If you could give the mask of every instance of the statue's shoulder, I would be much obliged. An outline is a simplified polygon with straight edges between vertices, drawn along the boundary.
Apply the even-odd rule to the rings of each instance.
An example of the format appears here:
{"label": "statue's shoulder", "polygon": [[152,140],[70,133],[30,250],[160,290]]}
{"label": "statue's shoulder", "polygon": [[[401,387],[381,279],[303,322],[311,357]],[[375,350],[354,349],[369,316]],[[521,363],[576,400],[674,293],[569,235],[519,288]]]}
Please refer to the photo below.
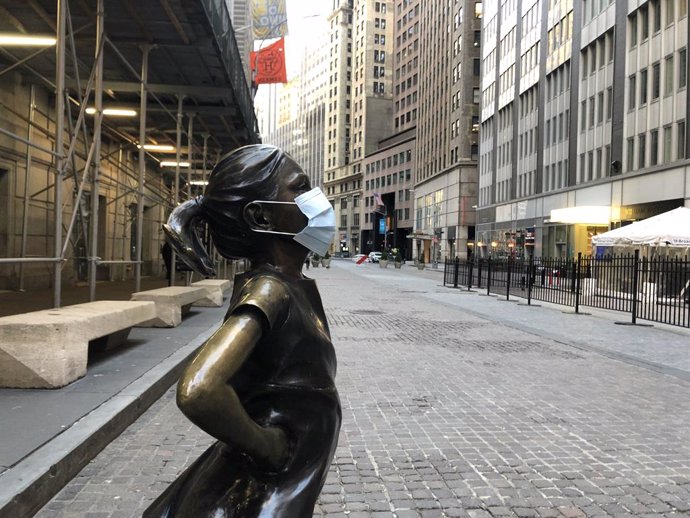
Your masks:
{"label": "statue's shoulder", "polygon": [[284,321],[289,309],[290,296],[287,283],[280,275],[268,270],[256,270],[246,274],[236,281],[241,282],[233,297],[234,301],[231,305],[230,314],[243,306],[249,305],[259,309],[267,318],[271,328]]}

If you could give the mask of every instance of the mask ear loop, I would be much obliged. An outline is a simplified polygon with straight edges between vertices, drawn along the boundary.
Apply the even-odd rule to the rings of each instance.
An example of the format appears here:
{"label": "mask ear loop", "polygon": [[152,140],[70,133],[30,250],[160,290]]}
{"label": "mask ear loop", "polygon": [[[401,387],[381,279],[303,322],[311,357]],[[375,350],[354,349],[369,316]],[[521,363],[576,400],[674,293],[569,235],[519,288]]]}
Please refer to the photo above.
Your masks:
{"label": "mask ear loop", "polygon": [[[281,204],[285,205],[288,204],[293,205],[297,205],[296,202],[277,201],[265,200],[255,200],[249,203],[255,203],[259,204],[263,203],[276,204]],[[260,233],[266,233],[282,235],[295,236],[298,234],[296,233],[273,231],[267,230],[251,229],[252,231]]]}

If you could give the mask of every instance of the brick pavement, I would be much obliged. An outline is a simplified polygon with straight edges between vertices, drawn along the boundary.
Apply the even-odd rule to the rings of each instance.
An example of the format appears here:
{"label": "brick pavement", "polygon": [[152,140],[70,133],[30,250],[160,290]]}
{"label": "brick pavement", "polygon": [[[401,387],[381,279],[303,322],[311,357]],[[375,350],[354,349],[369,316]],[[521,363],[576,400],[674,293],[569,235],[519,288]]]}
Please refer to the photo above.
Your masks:
{"label": "brick pavement", "polygon": [[[690,516],[690,381],[554,341],[549,337],[517,329],[500,322],[500,308],[491,319],[433,300],[436,292],[446,297],[438,276],[422,272],[407,283],[401,281],[407,273],[375,270],[372,264],[358,271],[349,264],[335,262],[330,270],[312,269],[307,273],[318,279],[340,362],[337,383],[342,399],[344,419],[337,453],[314,516],[322,517],[471,517]],[[41,517],[136,517],[211,441],[191,424],[176,409],[172,390],[95,459],[37,515]],[[471,294],[456,294],[471,307]]]}

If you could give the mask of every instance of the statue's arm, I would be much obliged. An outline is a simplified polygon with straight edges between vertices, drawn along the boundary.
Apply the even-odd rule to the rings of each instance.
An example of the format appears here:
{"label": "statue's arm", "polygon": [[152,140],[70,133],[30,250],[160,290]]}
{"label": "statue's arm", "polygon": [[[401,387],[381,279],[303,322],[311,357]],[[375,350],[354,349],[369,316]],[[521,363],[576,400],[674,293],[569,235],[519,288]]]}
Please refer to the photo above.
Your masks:
{"label": "statue's arm", "polygon": [[287,458],[288,445],[286,435],[279,427],[261,427],[246,412],[237,394],[228,382],[248,357],[263,334],[266,324],[264,316],[257,311],[245,307],[240,313],[231,315],[214,335],[210,337],[186,369],[178,384],[177,395],[178,406],[189,419],[202,429],[222,442],[236,447],[250,455],[257,463],[269,469],[278,469]]}

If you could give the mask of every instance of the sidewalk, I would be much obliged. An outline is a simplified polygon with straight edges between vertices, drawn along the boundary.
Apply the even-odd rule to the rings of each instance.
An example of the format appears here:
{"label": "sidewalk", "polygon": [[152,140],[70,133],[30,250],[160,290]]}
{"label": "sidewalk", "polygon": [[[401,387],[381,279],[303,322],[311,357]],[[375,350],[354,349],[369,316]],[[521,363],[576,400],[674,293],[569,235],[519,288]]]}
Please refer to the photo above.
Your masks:
{"label": "sidewalk", "polygon": [[[86,376],[61,389],[50,390],[0,389],[0,517],[29,516],[58,491],[95,455],[134,421],[176,381],[185,362],[217,327],[227,310],[227,299],[225,307],[217,308],[193,307],[178,328],[132,328],[126,344],[110,351],[90,355]],[[0,293],[0,307],[4,314],[18,313],[19,308],[28,311],[50,307],[53,292],[45,290],[37,293]],[[127,300],[133,288],[133,281],[116,283],[99,283],[97,292],[99,300]],[[88,288],[74,288],[63,291],[64,306],[88,300]],[[143,279],[142,291],[167,285],[165,279]]]}
{"label": "sidewalk", "polygon": [[[343,407],[343,425],[335,458],[314,516],[332,518],[391,518],[647,516],[680,517],[690,513],[690,409],[687,359],[690,333],[677,329],[616,326],[617,314],[572,315],[551,307],[528,307],[471,292],[443,287],[439,272],[406,266],[401,270],[334,260],[331,269],[313,268],[306,274],[317,279],[338,356],[337,384]],[[36,515],[40,518],[113,518],[138,516],[213,440],[190,423],[178,412],[172,388],[95,458]]]}

